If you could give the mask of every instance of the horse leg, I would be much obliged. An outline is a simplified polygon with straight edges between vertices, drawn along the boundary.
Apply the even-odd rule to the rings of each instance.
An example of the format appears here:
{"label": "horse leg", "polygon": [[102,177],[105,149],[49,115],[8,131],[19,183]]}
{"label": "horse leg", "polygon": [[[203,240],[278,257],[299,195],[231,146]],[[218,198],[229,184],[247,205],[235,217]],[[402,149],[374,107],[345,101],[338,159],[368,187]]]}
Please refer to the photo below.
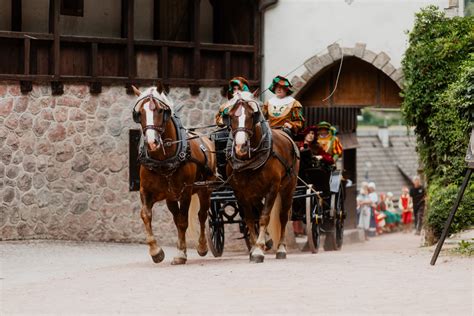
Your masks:
{"label": "horse leg", "polygon": [[286,247],[286,226],[289,219],[291,204],[292,206],[292,196],[289,192],[283,196],[290,196],[290,198],[282,198],[281,204],[280,217],[279,215],[280,220],[281,228],[280,238],[276,254],[276,259],[286,259],[287,252]]}
{"label": "horse leg", "polygon": [[188,211],[190,203],[190,196],[185,196],[187,197],[182,198],[178,206],[178,201],[167,201],[167,204],[173,215],[173,219],[177,228],[178,232],[177,255],[173,258],[172,265],[186,264],[187,258],[186,241],[185,234],[188,227]]}
{"label": "horse leg", "polygon": [[157,244],[157,242],[153,234],[152,227],[152,207],[154,203],[152,200],[151,195],[147,195],[146,193],[141,192],[140,196],[142,201],[141,215],[145,228],[147,236],[146,240],[149,246],[149,253],[152,258],[153,262],[158,263],[162,261],[165,257],[164,251]]}
{"label": "horse leg", "polygon": [[277,195],[277,187],[272,187],[270,191],[265,198],[265,204],[261,213],[259,221],[259,234],[255,246],[252,250],[250,257],[250,262],[260,263],[264,261],[265,238],[267,227],[269,223],[270,219],[270,214]]}
{"label": "horse leg", "polygon": [[208,212],[210,205],[210,193],[201,191],[198,194],[200,203],[200,207],[198,215],[200,224],[200,233],[198,243],[197,251],[200,256],[205,256],[208,251],[207,241],[205,235],[205,225],[208,214]]}

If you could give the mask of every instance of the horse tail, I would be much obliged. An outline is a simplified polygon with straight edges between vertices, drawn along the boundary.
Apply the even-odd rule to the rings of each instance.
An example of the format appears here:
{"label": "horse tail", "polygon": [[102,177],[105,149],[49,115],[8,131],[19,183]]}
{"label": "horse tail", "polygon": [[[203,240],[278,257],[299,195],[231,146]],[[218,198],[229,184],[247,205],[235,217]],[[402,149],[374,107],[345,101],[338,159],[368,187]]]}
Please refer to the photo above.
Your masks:
{"label": "horse tail", "polygon": [[200,208],[200,204],[198,194],[194,194],[191,196],[191,200],[188,212],[188,224],[187,235],[188,239],[196,241],[198,241],[200,231],[200,227],[199,223],[198,214]]}
{"label": "horse tail", "polygon": [[270,219],[269,224],[267,229],[273,242],[273,247],[275,250],[277,246],[278,247],[281,232],[280,215],[282,203],[281,202],[281,197],[280,193],[278,193],[270,213]]}

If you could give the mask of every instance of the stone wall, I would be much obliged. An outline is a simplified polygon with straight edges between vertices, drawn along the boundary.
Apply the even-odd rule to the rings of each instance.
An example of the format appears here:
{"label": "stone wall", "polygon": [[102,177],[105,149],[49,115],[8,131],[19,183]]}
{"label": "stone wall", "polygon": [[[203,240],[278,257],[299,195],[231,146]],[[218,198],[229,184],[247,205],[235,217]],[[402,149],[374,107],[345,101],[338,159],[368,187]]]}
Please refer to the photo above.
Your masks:
{"label": "stone wall", "polygon": [[[123,86],[104,87],[100,95],[90,95],[88,85],[66,85],[62,96],[52,96],[50,85],[35,85],[29,94],[22,95],[17,82],[0,82],[0,240],[29,239],[57,239],[102,241],[141,242],[145,240],[144,228],[139,214],[140,205],[138,192],[129,192],[128,151],[129,129],[139,127],[132,121],[131,110],[135,97],[126,94]],[[211,124],[219,105],[223,100],[219,88],[202,88],[199,96],[191,96],[188,88],[171,88],[169,95],[176,105],[185,103],[181,116],[184,126]],[[154,206],[154,233],[160,243],[174,246],[176,239],[176,230],[170,213],[161,203]]]}

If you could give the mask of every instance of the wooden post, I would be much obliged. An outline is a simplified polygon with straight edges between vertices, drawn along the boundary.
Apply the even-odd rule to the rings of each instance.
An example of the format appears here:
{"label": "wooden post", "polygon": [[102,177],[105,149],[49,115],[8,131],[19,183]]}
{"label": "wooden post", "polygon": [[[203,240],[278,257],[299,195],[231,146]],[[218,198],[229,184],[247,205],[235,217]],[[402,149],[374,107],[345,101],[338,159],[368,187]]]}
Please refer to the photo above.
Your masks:
{"label": "wooden post", "polygon": [[22,0],[11,0],[11,30],[15,32],[21,32],[22,30]]}
{"label": "wooden post", "polygon": [[101,93],[102,83],[97,81],[93,81],[98,75],[98,64],[97,66],[98,58],[98,44],[96,43],[91,43],[91,77],[94,79],[90,83],[90,93],[95,94]]}
{"label": "wooden post", "polygon": [[194,8],[193,12],[194,16],[193,20],[194,24],[194,31],[193,35],[194,43],[194,48],[193,71],[193,78],[196,83],[190,86],[191,95],[198,95],[200,91],[199,90],[199,86],[197,81],[200,77],[200,0],[193,0]]}
{"label": "wooden post", "polygon": [[51,82],[52,94],[58,95],[63,93],[63,83],[59,82],[60,76],[60,26],[60,0],[50,0],[50,6],[49,29],[50,33],[53,33],[52,63],[54,81]]}
{"label": "wooden post", "polygon": [[127,64],[128,82],[126,86],[127,93],[132,94],[133,90],[131,89],[131,85],[136,75],[136,64],[134,50],[134,0],[125,0],[126,9],[127,25],[126,29],[127,31]]}

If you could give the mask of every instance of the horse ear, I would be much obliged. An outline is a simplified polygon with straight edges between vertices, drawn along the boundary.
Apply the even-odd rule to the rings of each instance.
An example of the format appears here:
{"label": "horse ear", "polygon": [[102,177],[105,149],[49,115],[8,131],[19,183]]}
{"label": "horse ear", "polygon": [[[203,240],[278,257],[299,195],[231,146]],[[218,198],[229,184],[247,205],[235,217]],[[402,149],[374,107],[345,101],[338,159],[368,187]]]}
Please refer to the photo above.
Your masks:
{"label": "horse ear", "polygon": [[134,92],[137,97],[141,95],[141,94],[140,90],[133,85],[132,84],[132,88]]}
{"label": "horse ear", "polygon": [[252,93],[255,98],[259,98],[258,97],[260,93],[260,89],[258,88]]}

